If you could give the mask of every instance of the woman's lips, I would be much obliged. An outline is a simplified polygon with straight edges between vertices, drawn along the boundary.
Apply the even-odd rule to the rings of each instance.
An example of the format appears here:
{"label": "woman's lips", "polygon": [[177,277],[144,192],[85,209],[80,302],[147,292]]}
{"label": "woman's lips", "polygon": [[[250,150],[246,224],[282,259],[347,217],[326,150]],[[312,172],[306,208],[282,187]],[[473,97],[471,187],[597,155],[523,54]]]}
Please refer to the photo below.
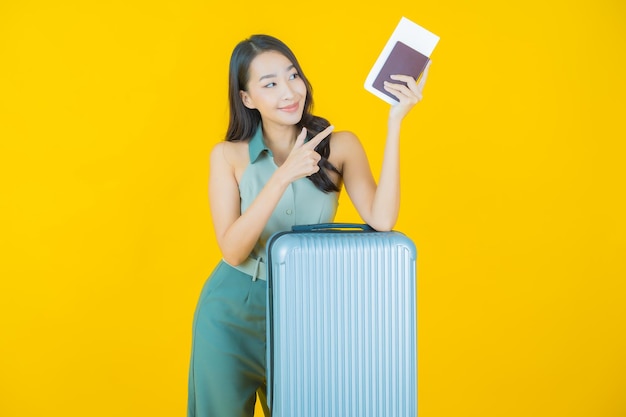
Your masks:
{"label": "woman's lips", "polygon": [[294,104],[280,108],[280,110],[287,112],[293,112],[297,111],[299,107],[299,103],[294,103]]}

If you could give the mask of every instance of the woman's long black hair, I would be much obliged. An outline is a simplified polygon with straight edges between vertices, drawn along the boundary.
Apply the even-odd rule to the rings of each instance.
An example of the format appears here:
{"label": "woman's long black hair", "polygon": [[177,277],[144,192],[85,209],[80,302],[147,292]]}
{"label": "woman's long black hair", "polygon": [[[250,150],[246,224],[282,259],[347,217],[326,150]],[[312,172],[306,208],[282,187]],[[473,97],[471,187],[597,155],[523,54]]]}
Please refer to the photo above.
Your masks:
{"label": "woman's long black hair", "polygon": [[[243,103],[239,92],[247,89],[250,65],[253,59],[262,52],[275,51],[284,55],[294,66],[306,87],[306,96],[302,118],[298,124],[298,128],[307,127],[307,141],[330,125],[326,119],[316,116],[311,113],[313,102],[311,85],[302,70],[293,52],[281,41],[269,35],[254,35],[236,45],[231,56],[229,72],[229,124],[226,136],[226,141],[240,141],[249,140],[255,133],[261,121],[260,113],[255,109],[249,109]],[[339,172],[328,160],[330,153],[330,134],[314,149],[322,156],[319,163],[320,171],[308,177],[315,185],[319,189],[325,192],[339,191],[338,187],[327,174],[328,169],[340,174]]]}

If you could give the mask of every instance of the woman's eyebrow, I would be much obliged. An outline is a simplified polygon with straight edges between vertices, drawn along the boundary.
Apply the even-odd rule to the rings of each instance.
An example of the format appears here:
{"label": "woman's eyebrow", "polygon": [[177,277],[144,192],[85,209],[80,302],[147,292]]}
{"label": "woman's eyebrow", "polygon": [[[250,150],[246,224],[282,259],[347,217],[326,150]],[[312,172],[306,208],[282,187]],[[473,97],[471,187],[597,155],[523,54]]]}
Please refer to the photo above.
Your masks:
{"label": "woman's eyebrow", "polygon": [[[261,81],[268,78],[274,78],[278,75],[274,74],[267,74],[265,75],[264,75],[259,78],[259,81]],[[287,72],[291,70],[296,66],[292,64],[293,65],[288,66],[285,71]]]}

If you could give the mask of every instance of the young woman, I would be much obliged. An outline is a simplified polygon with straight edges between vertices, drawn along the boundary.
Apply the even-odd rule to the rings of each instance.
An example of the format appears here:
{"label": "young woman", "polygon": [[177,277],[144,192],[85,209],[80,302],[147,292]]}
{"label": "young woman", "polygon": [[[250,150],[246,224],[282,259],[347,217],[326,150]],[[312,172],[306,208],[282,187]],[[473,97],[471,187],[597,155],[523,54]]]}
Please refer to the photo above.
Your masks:
{"label": "young woman", "polygon": [[395,224],[399,209],[399,139],[401,122],[413,106],[420,101],[427,74],[427,69],[419,81],[404,75],[393,76],[384,88],[399,99],[399,103],[391,107],[383,163],[378,184],[374,179],[364,150],[356,136],[349,132],[335,132],[326,120],[311,114],[312,103],[311,87],[292,51],[278,39],[264,35],[256,35],[237,44],[231,56],[229,82],[230,118],[226,141],[216,144],[211,153],[209,189],[211,213],[218,244],[223,257],[202,290],[194,318],[189,387],[188,417],[252,417],[257,391],[268,417],[269,412],[265,403],[265,326],[266,290],[264,258],[266,241],[274,232],[292,229],[292,225],[331,222],[335,215],[339,191],[343,185],[363,221],[378,230],[390,230]]}

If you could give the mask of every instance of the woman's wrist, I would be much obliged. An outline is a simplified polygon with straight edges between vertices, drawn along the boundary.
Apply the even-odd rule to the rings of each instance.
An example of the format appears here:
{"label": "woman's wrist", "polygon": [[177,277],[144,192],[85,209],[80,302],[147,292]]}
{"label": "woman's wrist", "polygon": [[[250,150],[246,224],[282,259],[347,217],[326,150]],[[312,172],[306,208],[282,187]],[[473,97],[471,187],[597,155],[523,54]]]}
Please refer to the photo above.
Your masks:
{"label": "woman's wrist", "polygon": [[275,187],[277,187],[280,191],[284,191],[288,187],[291,182],[287,175],[285,171],[284,164],[277,168],[274,173],[270,178],[269,183],[273,183]]}
{"label": "woman's wrist", "polygon": [[395,113],[392,111],[390,111],[388,119],[388,126],[391,127],[399,127],[404,119],[404,115],[400,115]]}
{"label": "woman's wrist", "polygon": [[394,117],[390,115],[387,125],[388,129],[388,134],[391,135],[399,135],[401,128],[403,118]]}

